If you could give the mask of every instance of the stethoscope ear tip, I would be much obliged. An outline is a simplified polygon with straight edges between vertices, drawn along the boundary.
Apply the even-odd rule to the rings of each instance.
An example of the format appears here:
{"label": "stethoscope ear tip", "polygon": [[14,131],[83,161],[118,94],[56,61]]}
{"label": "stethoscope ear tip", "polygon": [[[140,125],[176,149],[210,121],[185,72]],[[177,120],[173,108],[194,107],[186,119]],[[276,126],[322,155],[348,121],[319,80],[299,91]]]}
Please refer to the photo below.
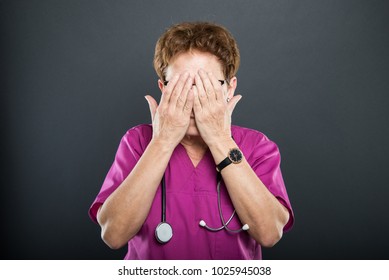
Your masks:
{"label": "stethoscope ear tip", "polygon": [[200,226],[205,227],[206,225],[205,221],[203,220],[202,219],[199,223]]}
{"label": "stethoscope ear tip", "polygon": [[243,225],[242,230],[247,231],[249,228],[248,224],[244,224],[246,225]]}

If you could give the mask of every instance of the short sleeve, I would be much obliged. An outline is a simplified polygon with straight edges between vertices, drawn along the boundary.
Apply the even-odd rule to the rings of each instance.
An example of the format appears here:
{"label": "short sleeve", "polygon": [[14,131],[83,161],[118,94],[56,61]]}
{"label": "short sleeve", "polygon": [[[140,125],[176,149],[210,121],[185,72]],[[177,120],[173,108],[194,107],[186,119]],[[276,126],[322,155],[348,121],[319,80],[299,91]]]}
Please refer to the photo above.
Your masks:
{"label": "short sleeve", "polygon": [[284,182],[281,170],[281,157],[279,149],[275,143],[267,138],[267,137],[258,131],[247,129],[243,135],[239,138],[242,146],[241,148],[247,160],[254,171],[263,183],[268,189],[289,212],[289,219],[287,223],[284,227],[284,231],[288,231],[292,228],[294,221],[294,215]]}
{"label": "short sleeve", "polygon": [[152,133],[151,125],[140,125],[128,130],[121,140],[113,162],[107,174],[100,190],[97,196],[89,209],[89,215],[92,220],[97,223],[97,212],[100,207],[111,194],[118,188],[135,166],[146,148],[151,139]]}

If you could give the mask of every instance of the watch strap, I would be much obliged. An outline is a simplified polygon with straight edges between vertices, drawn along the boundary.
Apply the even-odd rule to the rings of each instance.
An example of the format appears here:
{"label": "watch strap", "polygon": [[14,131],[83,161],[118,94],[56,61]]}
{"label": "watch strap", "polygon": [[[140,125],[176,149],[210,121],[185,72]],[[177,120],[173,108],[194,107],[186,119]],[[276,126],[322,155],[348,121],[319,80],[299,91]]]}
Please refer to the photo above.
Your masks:
{"label": "watch strap", "polygon": [[228,166],[228,165],[232,163],[231,159],[228,157],[227,157],[216,166],[216,170],[220,173],[222,170],[223,169]]}

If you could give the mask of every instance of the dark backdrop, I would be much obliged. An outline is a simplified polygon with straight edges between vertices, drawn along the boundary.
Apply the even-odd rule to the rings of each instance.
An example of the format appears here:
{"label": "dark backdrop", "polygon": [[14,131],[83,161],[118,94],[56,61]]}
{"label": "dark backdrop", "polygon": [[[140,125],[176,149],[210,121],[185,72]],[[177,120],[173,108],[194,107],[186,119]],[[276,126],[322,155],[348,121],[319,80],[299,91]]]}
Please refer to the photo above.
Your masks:
{"label": "dark backdrop", "polygon": [[263,252],[266,259],[387,259],[389,227],[388,217],[389,175],[388,166],[389,74],[388,1],[288,0],[268,1],[102,1],[61,1],[16,0],[0,2],[1,64],[1,176],[0,205],[2,244],[0,254],[2,259],[122,259],[126,249],[112,251],[101,241],[99,227],[89,220],[87,212],[111,164],[120,139],[127,129],[137,124],[150,122],[148,107],[143,95],[150,94],[158,98],[157,77],[152,67],[153,50],[158,36],[171,24],[187,20],[209,20],[225,25],[235,36],[240,46],[242,61],[237,92],[244,95],[233,116],[234,123],[262,131],[278,144],[283,158],[282,169],[296,217],[295,227],[274,247]]}

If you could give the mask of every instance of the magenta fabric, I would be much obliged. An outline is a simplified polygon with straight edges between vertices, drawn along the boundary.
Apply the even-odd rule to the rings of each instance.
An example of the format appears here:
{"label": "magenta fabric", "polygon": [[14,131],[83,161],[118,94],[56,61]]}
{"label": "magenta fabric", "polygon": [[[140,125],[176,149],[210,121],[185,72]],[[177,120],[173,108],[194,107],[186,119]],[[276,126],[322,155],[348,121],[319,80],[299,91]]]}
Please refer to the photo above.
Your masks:
{"label": "magenta fabric", "polygon": [[[221,226],[217,203],[217,174],[214,161],[209,150],[195,169],[183,146],[179,144],[174,151],[165,173],[166,183],[166,220],[173,227],[173,237],[168,243],[163,245],[158,243],[155,237],[155,228],[161,221],[161,187],[159,186],[147,219],[135,237],[128,242],[128,252],[124,259],[262,259],[261,247],[247,232],[233,233],[223,230],[216,232],[211,232],[199,226],[199,221],[203,220],[210,226],[216,228]],[[280,154],[277,146],[263,134],[254,130],[236,126],[232,126],[232,136],[255,172],[273,195],[289,210],[290,218],[283,231],[287,231],[293,226],[294,216],[281,173],[280,166]],[[92,220],[96,222],[97,211],[111,193],[116,189],[132,170],[146,148],[152,137],[152,125],[139,125],[127,131],[120,143],[114,162],[108,173],[99,193],[88,211]],[[223,182],[221,188],[221,197],[224,219],[228,221],[234,209]],[[236,214],[228,228],[237,229],[243,227]]]}

